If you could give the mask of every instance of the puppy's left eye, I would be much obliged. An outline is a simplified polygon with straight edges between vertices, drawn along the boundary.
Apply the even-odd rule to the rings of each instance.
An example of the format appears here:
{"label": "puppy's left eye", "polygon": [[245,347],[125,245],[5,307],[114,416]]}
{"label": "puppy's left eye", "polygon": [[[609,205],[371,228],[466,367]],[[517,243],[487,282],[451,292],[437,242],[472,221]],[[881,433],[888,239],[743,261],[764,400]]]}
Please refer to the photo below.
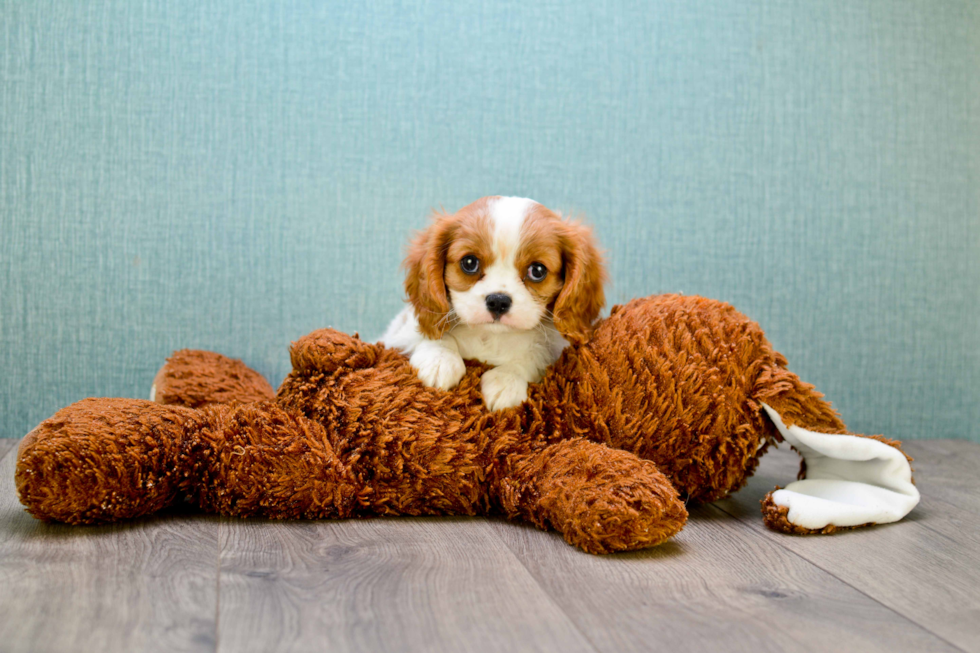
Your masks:
{"label": "puppy's left eye", "polygon": [[480,261],[475,255],[465,255],[460,261],[460,267],[465,274],[470,275],[474,275],[478,273],[480,268]]}
{"label": "puppy's left eye", "polygon": [[546,278],[548,271],[544,265],[538,262],[534,262],[527,268],[527,277],[533,282],[538,282],[542,281]]}

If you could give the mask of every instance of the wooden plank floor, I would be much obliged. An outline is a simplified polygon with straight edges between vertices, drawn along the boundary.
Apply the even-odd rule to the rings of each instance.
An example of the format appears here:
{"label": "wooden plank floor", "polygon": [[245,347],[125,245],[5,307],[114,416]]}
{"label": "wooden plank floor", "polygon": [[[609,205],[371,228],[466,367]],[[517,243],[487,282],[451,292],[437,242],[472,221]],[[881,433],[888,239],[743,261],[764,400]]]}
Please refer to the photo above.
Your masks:
{"label": "wooden plank floor", "polygon": [[648,551],[600,557],[581,553],[553,534],[502,521],[464,518],[382,519],[341,522],[273,522],[232,520],[178,511],[132,523],[103,527],[48,526],[31,518],[17,502],[13,481],[17,442],[0,439],[0,651],[603,651],[804,651],[808,650],[925,651],[980,651],[980,445],[944,440],[907,443],[924,500],[903,523],[821,537],[793,537],[770,532],[762,524],[758,501],[767,490],[794,479],[798,458],[788,450],[770,452],[747,488],[729,500],[692,508],[690,524],[671,542]]}

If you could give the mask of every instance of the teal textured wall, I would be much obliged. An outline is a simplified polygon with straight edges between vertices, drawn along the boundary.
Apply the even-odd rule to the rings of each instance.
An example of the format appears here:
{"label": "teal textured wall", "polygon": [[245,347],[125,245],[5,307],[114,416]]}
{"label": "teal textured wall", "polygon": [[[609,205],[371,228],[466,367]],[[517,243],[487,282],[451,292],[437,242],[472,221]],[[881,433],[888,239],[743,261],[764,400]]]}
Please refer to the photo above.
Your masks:
{"label": "teal textured wall", "polygon": [[277,383],[288,370],[288,341],[323,325],[375,336],[401,306],[400,256],[405,238],[433,206],[454,209],[485,194],[517,194],[584,215],[596,225],[611,262],[613,300],[673,290],[728,300],[761,323],[796,372],[825,391],[854,430],[907,438],[980,436],[980,3],[895,0],[686,0],[647,2],[584,2],[254,3],[240,0],[73,2],[3,0],[0,14],[0,436],[19,437],[56,409],[88,395],[145,396],[156,368],[175,347],[209,348],[243,359]]}

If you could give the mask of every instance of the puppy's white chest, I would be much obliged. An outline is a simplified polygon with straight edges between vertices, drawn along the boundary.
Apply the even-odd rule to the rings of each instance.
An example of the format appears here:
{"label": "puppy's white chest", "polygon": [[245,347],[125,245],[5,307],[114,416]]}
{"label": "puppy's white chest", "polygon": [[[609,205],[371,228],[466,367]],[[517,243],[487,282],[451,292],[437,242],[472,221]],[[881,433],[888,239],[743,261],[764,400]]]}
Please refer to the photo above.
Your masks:
{"label": "puppy's white chest", "polygon": [[491,365],[503,365],[520,359],[530,353],[537,345],[537,332],[495,332],[485,329],[462,326],[452,330],[451,335],[457,342],[460,354],[463,358],[478,360]]}

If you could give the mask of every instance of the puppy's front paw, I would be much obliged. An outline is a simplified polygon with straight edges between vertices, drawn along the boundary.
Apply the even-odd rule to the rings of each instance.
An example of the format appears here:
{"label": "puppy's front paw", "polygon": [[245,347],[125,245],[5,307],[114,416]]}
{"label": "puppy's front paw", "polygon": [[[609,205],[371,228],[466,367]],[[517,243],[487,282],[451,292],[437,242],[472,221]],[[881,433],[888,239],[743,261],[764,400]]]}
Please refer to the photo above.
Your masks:
{"label": "puppy's front paw", "polygon": [[483,373],[481,380],[481,388],[485,404],[489,410],[496,411],[519,405],[527,399],[527,390],[528,382],[523,378],[500,368],[495,368]]}
{"label": "puppy's front paw", "polygon": [[439,347],[426,347],[420,346],[411,356],[410,363],[418,372],[418,376],[425,386],[448,390],[456,386],[465,373],[465,365],[460,355],[456,352]]}

